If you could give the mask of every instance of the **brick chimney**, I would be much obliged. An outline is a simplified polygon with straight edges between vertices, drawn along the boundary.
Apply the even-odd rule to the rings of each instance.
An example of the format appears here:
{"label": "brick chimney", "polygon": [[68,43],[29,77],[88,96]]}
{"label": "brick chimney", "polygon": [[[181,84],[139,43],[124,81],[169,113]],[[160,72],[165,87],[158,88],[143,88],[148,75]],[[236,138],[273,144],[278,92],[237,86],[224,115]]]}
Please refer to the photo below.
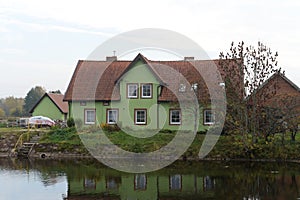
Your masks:
{"label": "brick chimney", "polygon": [[111,62],[116,61],[117,60],[117,56],[107,56],[106,59],[106,61]]}
{"label": "brick chimney", "polygon": [[194,57],[188,56],[189,57],[184,57],[184,61],[193,61],[194,59]]}

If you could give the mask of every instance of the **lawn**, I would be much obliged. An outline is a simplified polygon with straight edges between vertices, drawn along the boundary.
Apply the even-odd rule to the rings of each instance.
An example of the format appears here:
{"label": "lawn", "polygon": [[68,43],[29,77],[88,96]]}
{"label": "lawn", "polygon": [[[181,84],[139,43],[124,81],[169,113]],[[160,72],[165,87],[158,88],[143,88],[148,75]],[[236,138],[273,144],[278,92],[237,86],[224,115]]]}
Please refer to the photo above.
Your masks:
{"label": "lawn", "polygon": [[[286,134],[284,142],[282,143],[281,135],[278,134],[271,138],[271,141],[267,142],[262,138],[258,140],[258,142],[253,144],[250,135],[246,138],[241,136],[221,136],[211,152],[210,152],[206,158],[215,159],[261,159],[284,160],[289,160],[293,159],[300,160],[300,133],[298,133],[295,142],[291,142],[288,134]],[[171,131],[162,131],[149,138],[139,138],[131,136],[121,131],[106,131],[105,133],[101,132],[96,133],[99,138],[105,134],[112,143],[127,151],[139,153],[152,152],[166,145],[175,137],[176,133]],[[46,131],[46,132],[39,142],[42,144],[54,144],[58,146],[57,150],[61,150],[66,149],[70,152],[74,148],[81,148],[83,153],[85,148],[82,143],[81,138],[86,137],[88,139],[92,131],[88,130],[84,130],[77,133],[76,128],[68,128],[62,129],[58,128],[54,128]],[[184,154],[184,157],[194,159],[198,159],[198,154],[205,136],[204,134],[197,134],[192,144]],[[100,144],[95,137],[90,137],[90,140],[96,144]],[[6,129],[8,130],[17,132],[22,129]],[[0,133],[4,130],[0,129]]]}

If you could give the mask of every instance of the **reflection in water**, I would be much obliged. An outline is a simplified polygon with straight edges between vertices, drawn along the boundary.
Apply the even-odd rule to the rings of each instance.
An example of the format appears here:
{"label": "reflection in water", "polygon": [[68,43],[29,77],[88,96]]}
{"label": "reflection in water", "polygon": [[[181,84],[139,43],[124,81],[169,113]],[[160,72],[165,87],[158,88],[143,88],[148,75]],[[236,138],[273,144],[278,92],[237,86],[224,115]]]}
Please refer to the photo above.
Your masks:
{"label": "reflection in water", "polygon": [[144,190],[148,189],[145,187],[147,186],[146,175],[144,174],[136,174],[134,177],[134,189],[137,190]]}
{"label": "reflection in water", "polygon": [[182,187],[182,176],[178,174],[170,176],[169,184],[170,186],[170,190],[176,190],[181,191]]}
{"label": "reflection in water", "polygon": [[108,176],[104,179],[106,179],[106,188],[109,190],[118,190],[121,183],[121,177],[114,177]]}
{"label": "reflection in water", "polygon": [[300,180],[300,168],[297,164],[255,163],[233,163],[211,162],[178,162],[162,170],[145,174],[131,174],[119,172],[106,167],[94,160],[77,161],[79,160],[66,161],[36,160],[37,161],[18,160],[0,159],[0,199],[7,200],[21,199],[78,200],[115,199],[162,199],[166,200],[179,199],[238,199],[247,200],[270,199],[295,199],[299,198]]}
{"label": "reflection in water", "polygon": [[215,185],[215,183],[216,183],[214,178],[209,176],[205,176],[203,181],[204,185],[203,184],[204,188],[203,186],[204,191],[206,191],[214,189]]}
{"label": "reflection in water", "polygon": [[61,171],[50,170],[46,170],[42,168],[38,169],[34,168],[34,163],[22,162],[16,160],[0,159],[0,200],[17,200],[21,199],[32,200],[49,200],[62,199],[62,196],[67,196],[67,178],[65,174]]}

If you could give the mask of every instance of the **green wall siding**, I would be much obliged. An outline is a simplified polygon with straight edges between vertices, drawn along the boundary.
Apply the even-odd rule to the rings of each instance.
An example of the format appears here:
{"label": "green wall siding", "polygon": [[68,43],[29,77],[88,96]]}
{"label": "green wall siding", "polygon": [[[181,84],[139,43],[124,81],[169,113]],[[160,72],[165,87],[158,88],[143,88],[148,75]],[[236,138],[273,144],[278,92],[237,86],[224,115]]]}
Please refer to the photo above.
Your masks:
{"label": "green wall siding", "polygon": [[[170,122],[170,110],[173,109],[180,109],[180,106],[173,103],[165,102],[161,102],[159,105],[159,120],[160,124],[159,126],[163,129],[174,130],[178,130],[179,126],[180,125],[171,125]],[[190,108],[182,108],[181,110],[182,120],[181,118],[182,124],[182,130],[187,130],[185,129],[191,130],[190,126],[193,126],[194,122],[190,120],[194,118],[194,117],[192,113],[190,112],[194,110]],[[198,131],[204,131],[206,130],[210,127],[203,124],[203,108],[199,107],[199,114]]]}
{"label": "green wall siding", "polygon": [[[81,106],[79,101],[70,103],[70,115],[75,119],[80,119],[84,122],[84,109],[96,109],[96,124],[106,123],[107,109],[118,109],[119,117],[119,123],[123,127],[128,127],[135,130],[144,129],[163,129],[176,130],[181,126],[175,125],[170,125],[169,118],[169,109],[179,108],[174,103],[162,102],[158,103],[157,99],[161,89],[160,84],[148,66],[144,65],[141,61],[137,61],[135,65],[123,76],[116,87],[120,87],[120,101],[112,101],[108,106],[104,106],[102,102],[86,102],[86,106]],[[140,85],[146,83],[152,83],[152,98],[141,98],[141,89],[139,88],[138,98],[132,99],[127,98],[127,84],[134,83]],[[135,125],[134,123],[135,109],[147,109],[147,125]],[[183,109],[186,111],[182,111],[182,130],[190,129],[187,127],[193,126],[193,121],[191,121],[191,114],[188,109]],[[209,127],[203,125],[203,112],[201,108],[199,112],[200,115],[198,131],[203,131]]]}
{"label": "green wall siding", "polygon": [[65,116],[57,107],[53,102],[48,96],[45,96],[36,107],[33,112],[32,115],[33,116],[43,116],[48,117],[54,120],[65,120]]}
{"label": "green wall siding", "polygon": [[69,109],[70,117],[72,117],[76,120],[78,120],[78,119],[82,121],[84,126],[85,117],[84,119],[85,111],[86,110],[95,109],[96,111],[96,124],[106,123],[106,109],[111,107],[109,106],[104,106],[102,102],[84,101],[86,105],[81,105],[80,102],[74,102],[70,103]]}
{"label": "green wall siding", "polygon": [[[119,118],[121,122],[122,126],[129,127],[135,129],[142,128],[155,129],[158,127],[156,117],[157,119],[156,109],[157,111],[157,91],[159,83],[156,79],[153,74],[146,65],[145,65],[140,61],[138,61],[135,66],[132,67],[129,72],[124,75],[120,81],[119,85],[120,85],[121,101],[112,102],[111,105],[112,108],[119,108]],[[139,93],[137,99],[127,99],[127,83],[137,83],[139,87],[144,83],[152,83],[152,98],[148,99],[149,98],[141,98],[141,88],[139,88]],[[134,109],[147,109],[147,125],[134,125]]]}

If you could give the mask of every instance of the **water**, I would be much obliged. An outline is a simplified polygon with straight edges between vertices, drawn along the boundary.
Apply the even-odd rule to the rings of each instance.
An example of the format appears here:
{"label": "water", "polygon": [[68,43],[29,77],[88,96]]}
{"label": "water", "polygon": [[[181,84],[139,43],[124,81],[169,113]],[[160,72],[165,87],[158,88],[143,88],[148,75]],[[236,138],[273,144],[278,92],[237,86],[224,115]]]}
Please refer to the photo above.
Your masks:
{"label": "water", "polygon": [[135,174],[123,173],[109,168],[101,164],[94,160],[66,160],[62,161],[46,160],[22,160],[0,159],[0,200],[82,200],[111,199],[109,200],[122,199],[131,200],[162,199],[166,200],[181,199],[239,199],[243,200],[274,199],[300,199],[300,165],[289,163],[261,163],[239,162],[177,162],[166,168],[155,172],[144,174]]}

